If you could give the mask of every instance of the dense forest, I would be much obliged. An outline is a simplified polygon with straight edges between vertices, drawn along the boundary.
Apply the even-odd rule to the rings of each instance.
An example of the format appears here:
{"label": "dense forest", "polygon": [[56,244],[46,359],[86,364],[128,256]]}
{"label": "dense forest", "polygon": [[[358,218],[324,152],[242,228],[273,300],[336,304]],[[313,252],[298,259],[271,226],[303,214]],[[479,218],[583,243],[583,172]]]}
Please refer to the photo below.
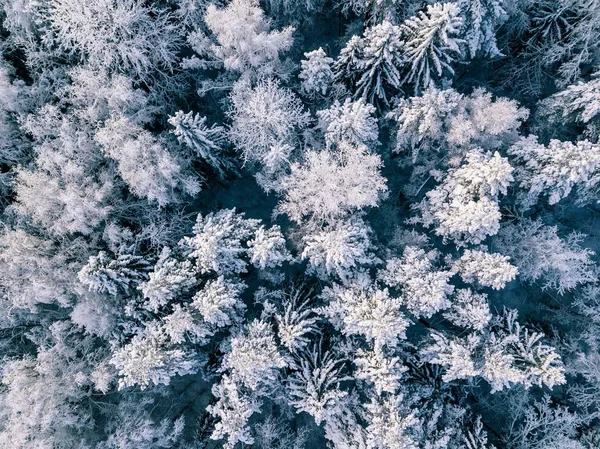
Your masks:
{"label": "dense forest", "polygon": [[600,449],[600,282],[597,261],[600,243],[600,0],[0,0],[0,449]]}

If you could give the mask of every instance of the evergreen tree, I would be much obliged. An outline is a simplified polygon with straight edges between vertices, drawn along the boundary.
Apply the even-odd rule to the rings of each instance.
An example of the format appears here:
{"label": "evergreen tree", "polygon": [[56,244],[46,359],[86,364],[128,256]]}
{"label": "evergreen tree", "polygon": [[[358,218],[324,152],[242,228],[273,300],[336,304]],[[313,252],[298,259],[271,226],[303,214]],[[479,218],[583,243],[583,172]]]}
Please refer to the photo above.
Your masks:
{"label": "evergreen tree", "polygon": [[458,37],[463,23],[458,5],[454,3],[435,4],[427,6],[427,11],[407,20],[402,24],[401,31],[403,38],[403,47],[404,51],[403,60],[411,67],[402,82],[413,83],[418,90],[429,87],[436,78],[440,78],[446,73],[455,74],[451,64],[458,58],[462,56],[462,51],[461,47],[464,41]]}
{"label": "evergreen tree", "polygon": [[169,122],[174,128],[173,132],[181,143],[183,143],[191,149],[202,159],[216,170],[221,177],[225,174],[224,170],[227,166],[227,162],[219,155],[223,150],[222,146],[225,141],[225,128],[213,125],[209,128],[206,124],[207,117],[201,117],[191,111],[186,114],[179,110],[175,115],[169,118]]}

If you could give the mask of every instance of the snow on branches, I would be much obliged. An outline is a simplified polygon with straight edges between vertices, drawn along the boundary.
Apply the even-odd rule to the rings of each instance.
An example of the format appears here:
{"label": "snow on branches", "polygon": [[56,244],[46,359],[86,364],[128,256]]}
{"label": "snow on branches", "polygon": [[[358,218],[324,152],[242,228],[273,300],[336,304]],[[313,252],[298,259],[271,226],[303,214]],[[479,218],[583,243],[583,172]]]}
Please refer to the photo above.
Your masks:
{"label": "snow on branches", "polygon": [[279,188],[283,194],[283,198],[277,207],[278,211],[286,214],[294,221],[298,223],[306,221],[313,223],[332,223],[366,207],[373,207],[388,195],[385,179],[380,173],[382,162],[380,156],[372,153],[363,145],[352,145],[343,141],[334,148],[320,151],[310,150],[306,152],[304,162],[291,164],[289,175],[281,179]]}
{"label": "snow on branches", "polygon": [[518,272],[517,268],[509,263],[510,258],[501,254],[495,254],[484,251],[468,249],[464,251],[462,256],[454,262],[453,267],[460,275],[463,281],[469,283],[484,287],[489,287],[496,290],[503,289],[507,283],[515,279]]}
{"label": "snow on branches", "polygon": [[260,80],[254,88],[247,82],[241,81],[236,83],[230,96],[231,106],[229,114],[232,119],[232,124],[229,130],[229,138],[241,153],[245,163],[252,164],[257,164],[266,168],[266,175],[276,175],[287,168],[289,155],[298,141],[298,133],[308,126],[310,119],[309,114],[305,112],[301,100],[291,91],[281,86],[279,82],[273,79]]}
{"label": "snow on branches", "polygon": [[209,127],[206,124],[207,117],[200,117],[198,113],[194,115],[192,111],[185,113],[178,111],[175,115],[169,118],[169,122],[174,128],[173,132],[177,137],[179,141],[194,151],[202,159],[216,170],[220,176],[224,176],[224,169],[227,165],[220,154],[223,151],[222,146],[225,140],[225,129],[220,126],[213,125]]}
{"label": "snow on branches", "polygon": [[180,244],[188,253],[188,258],[194,261],[196,269],[201,273],[213,271],[219,274],[227,275],[241,273],[246,271],[247,263],[243,258],[247,253],[246,243],[258,228],[260,221],[252,219],[245,219],[243,214],[236,213],[234,209],[224,209],[218,212],[209,214],[204,217],[199,214],[193,229],[195,236],[183,238]]}
{"label": "snow on branches", "polygon": [[576,449],[599,447],[600,287],[595,258],[600,146],[600,0],[410,0],[1,0],[0,128],[0,448],[132,448],[381,449]]}
{"label": "snow on branches", "polygon": [[440,152],[446,150],[453,155],[462,155],[474,146],[480,147],[486,150],[496,150],[504,145],[514,143],[518,138],[518,129],[529,114],[527,110],[518,106],[517,102],[504,98],[493,99],[491,94],[478,87],[468,96],[462,94],[453,89],[439,89],[431,87],[423,91],[421,95],[401,100],[395,110],[387,116],[397,121],[398,127],[395,152],[402,153],[408,150],[411,154],[413,163],[417,161],[420,154],[422,158],[432,151]]}
{"label": "snow on branches", "polygon": [[334,60],[326,55],[322,48],[303,54],[306,59],[301,61],[302,70],[298,76],[302,81],[302,90],[306,95],[311,96],[321,95],[323,96],[327,94],[334,80],[334,74],[331,68]]}
{"label": "snow on branches", "polygon": [[600,146],[585,140],[574,143],[552,139],[547,147],[539,143],[537,136],[531,135],[516,142],[508,151],[509,156],[513,157],[517,167],[515,174],[519,186],[523,189],[520,193],[519,199],[524,208],[529,208],[535,205],[541,195],[548,196],[548,201],[551,206],[569,195],[574,188],[579,192],[580,200],[584,200],[588,197],[595,197],[596,187],[600,180],[597,168],[600,163]]}
{"label": "snow on branches", "polygon": [[330,145],[343,141],[347,142],[352,145],[360,145],[373,146],[378,143],[378,133],[377,120],[374,116],[375,108],[361,99],[353,102],[348,98],[341,105],[336,99],[332,106],[328,109],[317,112],[317,114],[322,123],[324,129],[326,142]]}
{"label": "snow on branches", "polygon": [[225,7],[220,9],[213,3],[208,6],[204,18],[216,41],[211,47],[212,51],[217,59],[221,61],[226,69],[246,75],[272,75],[277,73],[280,68],[279,54],[289,50],[293,42],[292,34],[294,30],[292,26],[279,31],[271,31],[271,20],[266,17],[257,0],[234,0]]}
{"label": "snow on branches", "polygon": [[463,40],[457,37],[464,22],[460,16],[460,9],[458,4],[450,3],[428,5],[426,12],[421,12],[416,16],[406,20],[401,27],[404,39],[405,62],[411,66],[403,82],[413,83],[418,89],[429,87],[435,78],[441,78],[445,71],[454,74],[451,64],[456,58],[461,56],[461,47]]}
{"label": "snow on branches", "polygon": [[321,312],[326,316],[338,330],[347,335],[362,335],[377,347],[388,346],[394,347],[405,338],[405,332],[411,322],[403,312],[404,301],[400,298],[392,297],[387,289],[381,289],[373,285],[365,284],[361,278],[345,286],[336,284],[323,290],[323,297],[328,300],[328,304]]}
{"label": "snow on branches", "polygon": [[519,268],[520,279],[529,282],[541,281],[542,289],[555,289],[560,294],[570,291],[580,285],[596,281],[595,266],[591,258],[595,253],[591,250],[580,245],[584,237],[581,233],[573,232],[563,237],[559,236],[557,226],[547,226],[540,220],[525,219],[518,223],[505,225],[500,232],[497,239],[494,243],[496,248],[502,253],[508,255]]}
{"label": "snow on branches", "polygon": [[347,280],[362,266],[367,266],[378,262],[377,258],[372,252],[372,245],[370,237],[371,230],[361,219],[338,224],[333,227],[314,234],[307,235],[304,239],[305,246],[300,257],[309,261],[310,269],[324,279],[332,276],[336,276],[343,280]]}
{"label": "snow on branches", "polygon": [[427,10],[406,20],[399,26],[392,24],[389,19],[365,29],[362,38],[356,36],[350,39],[334,65],[336,79],[347,79],[350,85],[355,88],[355,96],[385,108],[389,106],[391,98],[406,84],[412,84],[417,91],[428,87],[447,73],[454,74],[452,63],[462,55],[463,40],[459,38],[462,24],[459,7],[454,3],[437,3],[427,6]]}
{"label": "snow on branches", "polygon": [[513,169],[506,158],[501,157],[499,153],[485,153],[480,150],[472,150],[466,156],[467,163],[456,169],[452,169],[448,172],[440,185],[427,193],[425,199],[414,207],[420,213],[420,217],[415,218],[413,222],[422,224],[426,227],[434,227],[436,234],[448,239],[452,239],[458,245],[463,245],[467,243],[479,244],[488,236],[496,234],[500,228],[500,220],[501,216],[498,199],[500,194],[506,194],[508,185],[513,181]]}
{"label": "snow on branches", "polygon": [[452,272],[434,269],[434,263],[439,255],[434,251],[427,252],[416,247],[406,246],[402,258],[393,258],[388,260],[385,269],[378,272],[378,279],[386,285],[400,291],[404,302],[411,313],[418,317],[423,316],[428,318],[439,311],[450,307],[449,296],[455,288],[447,282],[452,276]]}
{"label": "snow on branches", "polygon": [[474,332],[462,337],[449,337],[439,332],[431,333],[432,344],[422,350],[423,355],[431,362],[445,367],[444,381],[449,381],[480,376],[490,384],[493,392],[500,391],[515,384],[521,384],[526,388],[536,385],[551,387],[565,383],[564,367],[555,349],[542,341],[544,335],[521,326],[517,321],[517,311],[505,309],[502,315],[493,318],[489,332]]}

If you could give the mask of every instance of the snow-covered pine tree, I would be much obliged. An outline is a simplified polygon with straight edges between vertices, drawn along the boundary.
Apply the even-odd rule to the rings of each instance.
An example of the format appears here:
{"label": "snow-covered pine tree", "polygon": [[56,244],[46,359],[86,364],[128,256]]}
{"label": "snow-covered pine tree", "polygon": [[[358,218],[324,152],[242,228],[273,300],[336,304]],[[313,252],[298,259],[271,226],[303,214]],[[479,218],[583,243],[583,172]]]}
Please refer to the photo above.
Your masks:
{"label": "snow-covered pine tree", "polygon": [[402,258],[392,258],[387,261],[385,269],[379,271],[377,278],[386,285],[399,291],[406,306],[411,313],[418,317],[423,316],[429,318],[439,311],[450,307],[449,297],[455,288],[447,282],[452,276],[452,271],[436,269],[434,265],[439,254],[435,251],[428,252],[419,248],[408,246],[404,249]]}
{"label": "snow-covered pine tree", "polygon": [[587,140],[578,141],[574,144],[553,139],[545,146],[539,143],[536,135],[530,135],[522,138],[507,150],[516,163],[515,177],[522,190],[519,195],[520,204],[526,209],[530,208],[538,202],[541,195],[548,196],[548,203],[552,205],[567,197],[573,189],[577,190],[579,202],[590,202],[596,195],[600,178],[597,167],[600,163],[600,145],[591,143]]}
{"label": "snow-covered pine tree", "polygon": [[91,291],[100,292],[106,292],[112,295],[117,295],[120,290],[127,293],[145,280],[149,269],[149,263],[141,257],[131,254],[120,254],[115,258],[110,257],[106,252],[100,251],[97,256],[90,256],[87,264],[78,272],[78,278],[81,283],[87,286]]}
{"label": "snow-covered pine tree", "polygon": [[185,237],[181,240],[180,245],[186,253],[188,258],[193,262],[196,270],[200,273],[214,272],[221,275],[237,274],[245,272],[247,268],[246,256],[248,251],[247,243],[258,228],[260,220],[246,219],[243,213],[239,214],[233,209],[224,209],[214,213],[210,213],[205,216],[199,214],[193,229],[195,235],[191,237]]}
{"label": "snow-covered pine tree", "polygon": [[496,32],[509,18],[502,0],[458,0],[457,4],[460,8],[463,21],[462,34],[471,59],[480,55],[490,57],[500,57],[502,54],[498,47]]}
{"label": "snow-covered pine tree", "polygon": [[426,194],[426,198],[414,208],[420,212],[421,216],[412,221],[421,223],[426,227],[435,227],[435,232],[446,239],[451,238],[458,246],[466,243],[479,244],[488,236],[496,234],[500,228],[500,220],[501,216],[498,200],[500,194],[506,194],[508,185],[513,181],[513,169],[506,158],[501,157],[499,153],[484,153],[480,150],[472,150],[466,155],[467,162],[459,168],[450,170],[440,185]]}
{"label": "snow-covered pine tree", "polygon": [[501,254],[494,253],[478,250],[472,250],[466,249],[461,256],[453,263],[453,268],[461,277],[464,282],[470,283],[482,287],[489,287],[496,290],[503,289],[507,283],[515,279],[518,272],[518,268],[508,262],[510,258]]}
{"label": "snow-covered pine tree", "polygon": [[402,83],[408,82],[414,84],[417,91],[428,87],[447,73],[454,75],[452,63],[462,56],[462,46],[464,41],[459,37],[463,21],[460,15],[460,7],[455,3],[436,3],[427,6],[426,12],[420,12],[417,16],[407,19],[401,26],[403,54],[402,58],[410,67],[406,76],[402,79]]}
{"label": "snow-covered pine tree", "polygon": [[444,366],[446,371],[443,377],[445,381],[469,378],[480,376],[488,382],[494,392],[519,384],[529,388],[534,385],[551,387],[566,383],[564,366],[556,349],[543,342],[544,335],[519,325],[517,318],[517,311],[505,309],[502,315],[493,318],[489,332],[479,333],[475,332],[459,337],[450,337],[435,331],[431,334],[432,344],[422,348],[422,354],[431,363]]}
{"label": "snow-covered pine tree", "polygon": [[317,233],[307,235],[304,239],[304,248],[301,254],[301,258],[309,262],[310,270],[316,273],[321,278],[325,279],[335,276],[343,280],[347,280],[362,267],[369,266],[379,261],[372,251],[373,247],[370,235],[372,231],[362,220],[356,219],[346,222],[338,223]]}
{"label": "snow-covered pine tree", "polygon": [[[379,24],[365,30],[362,40],[360,57],[356,69],[361,74],[356,83],[356,95],[373,104],[378,104],[384,107],[388,106],[392,95],[398,92],[402,84],[402,80],[400,71],[405,61],[402,56],[402,41],[401,28],[386,20]],[[349,48],[343,56],[351,58],[352,48]],[[349,44],[356,45],[351,40]]]}
{"label": "snow-covered pine tree", "polygon": [[298,76],[302,81],[301,83],[303,92],[310,97],[314,97],[318,95],[325,96],[328,92],[333,84],[334,76],[332,69],[333,59],[328,56],[322,48],[303,54],[306,59],[301,61],[302,70]]}
{"label": "snow-covered pine tree", "polygon": [[178,111],[175,115],[169,118],[169,122],[174,128],[172,132],[176,135],[179,141],[194,151],[198,157],[199,157],[215,169],[222,178],[229,163],[222,157],[223,147],[225,143],[225,128],[212,124],[209,128],[206,124],[207,118],[191,112],[185,113]]}

